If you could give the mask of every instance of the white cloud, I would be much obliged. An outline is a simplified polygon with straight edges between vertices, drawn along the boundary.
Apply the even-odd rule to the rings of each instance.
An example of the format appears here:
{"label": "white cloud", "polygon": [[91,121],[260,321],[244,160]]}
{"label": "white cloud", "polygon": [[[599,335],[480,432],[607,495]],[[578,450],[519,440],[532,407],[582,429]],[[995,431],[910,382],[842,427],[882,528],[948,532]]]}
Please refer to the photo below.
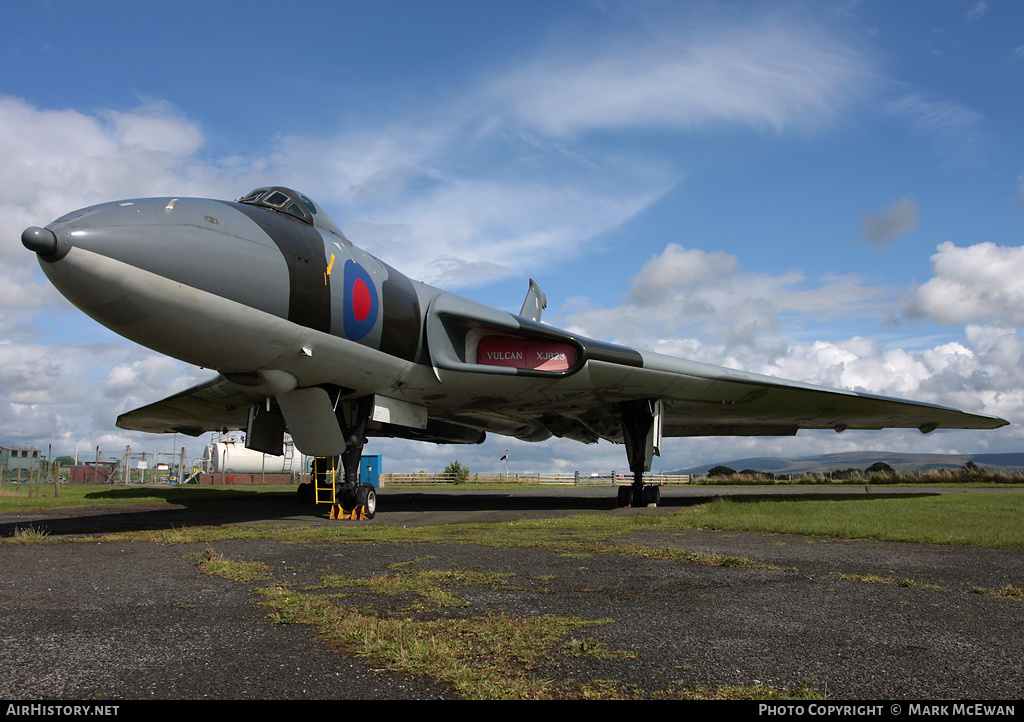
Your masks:
{"label": "white cloud", "polygon": [[682,34],[670,33],[592,51],[577,58],[554,54],[540,62],[517,68],[490,84],[489,93],[522,121],[552,136],[569,136],[590,130],[659,127],[690,129],[714,123],[783,131],[793,128],[813,128],[826,121],[870,84],[872,71],[863,57],[819,29],[806,29],[793,24],[771,21],[715,31],[701,26]]}
{"label": "white cloud", "polygon": [[891,102],[887,108],[887,114],[904,122],[913,131],[937,144],[941,151],[960,161],[972,163],[977,162],[977,150],[985,147],[984,116],[976,110],[960,103],[943,100],[932,101],[926,100],[918,93],[911,93]]}
{"label": "white cloud", "polygon": [[601,308],[587,299],[573,302],[582,309],[568,312],[566,323],[582,334],[647,348],[655,348],[662,338],[702,338],[723,344],[728,354],[746,347],[761,353],[777,354],[780,343],[785,346],[778,333],[781,328],[828,322],[838,318],[873,317],[898,310],[894,289],[867,285],[854,275],[809,278],[797,271],[775,274],[753,273],[742,270],[737,257],[719,251],[707,252],[669,243],[662,253],[648,260],[632,280],[626,302],[611,308]]}
{"label": "white cloud", "polygon": [[4,159],[5,167],[0,179],[0,198],[10,205],[46,214],[48,221],[72,208],[116,197],[180,193],[217,186],[217,174],[195,156],[202,144],[202,135],[196,126],[175,116],[169,108],[158,106],[141,108],[132,112],[107,112],[89,115],[73,110],[47,110],[37,108],[21,99],[0,95],[0,158]]}
{"label": "white cloud", "polygon": [[926,101],[917,92],[903,96],[890,104],[889,109],[892,114],[907,119],[917,129],[926,133],[940,135],[958,135],[968,132],[983,120],[980,113],[964,105],[948,101]]}
{"label": "white cloud", "polygon": [[131,442],[153,444],[153,437],[114,429],[114,420],[119,413],[178,391],[194,383],[198,372],[133,344],[109,342],[39,344],[30,342],[0,342],[0,437],[7,443],[41,444],[44,439],[63,453],[79,445],[89,449],[98,442],[99,429],[108,430],[102,435],[117,447],[103,449],[109,453]]}
{"label": "white cloud", "polygon": [[698,249],[686,249],[676,243],[669,243],[661,255],[651,258],[632,280],[630,299],[640,304],[650,303],[664,297],[666,293],[691,286],[712,282],[735,273],[738,267],[738,259],[721,251],[717,251],[709,253]]}
{"label": "white cloud", "polygon": [[[401,255],[403,271],[431,283],[451,287],[483,283],[498,277],[524,273],[548,263],[573,257],[583,243],[599,234],[618,227],[662,194],[663,187],[627,189],[612,193],[583,184],[555,185],[542,181],[502,182],[465,180],[444,185],[395,209],[397,217],[413,232],[402,240],[411,253]],[[468,267],[491,270],[486,276],[476,278],[460,270]],[[391,249],[384,248],[382,257],[397,257]]]}
{"label": "white cloud", "polygon": [[[743,271],[734,257],[670,245],[664,253],[651,259],[634,279],[635,286],[621,305],[601,308],[584,299],[565,314],[566,325],[580,333],[683,358],[832,387],[929,402],[1009,419],[1014,425],[997,433],[920,436],[887,431],[883,442],[865,433],[826,437],[830,451],[862,449],[881,442],[888,448],[944,453],[1023,439],[1024,433],[1015,425],[1024,419],[1024,342],[1019,329],[1024,320],[1013,280],[1024,278],[1024,249],[1000,249],[987,243],[961,250],[947,243],[935,257],[936,275],[918,291],[940,281],[964,284],[957,294],[936,290],[934,313],[959,324],[970,321],[961,340],[939,340],[906,348],[878,328],[879,320],[898,313],[898,289],[871,287],[854,278],[808,278],[800,274],[753,274]],[[671,469],[696,463],[701,459],[721,461],[750,454],[800,455],[819,451],[826,438],[804,433],[792,440],[668,440],[666,453],[677,459]],[[878,335],[837,339],[828,322],[835,317],[862,316]],[[926,291],[921,303],[934,298]]]}
{"label": "white cloud", "polygon": [[401,270],[412,278],[452,288],[484,283],[496,278],[527,274],[530,269],[573,256],[586,241],[619,226],[669,191],[676,179],[662,161],[614,155],[568,156],[558,149],[521,148],[519,136],[478,134],[471,128],[440,120],[435,126],[395,124],[375,134],[368,131],[343,132],[327,138],[288,138],[271,155],[271,167],[281,183],[305,190],[331,211],[352,241],[385,260],[401,259]]}
{"label": "white cloud", "polygon": [[1004,247],[988,242],[962,247],[946,242],[938,246],[937,253],[932,256],[933,278],[912,291],[907,302],[907,313],[912,316],[925,316],[945,325],[962,326],[969,323],[1000,321],[1016,326],[1024,325],[1024,247]]}

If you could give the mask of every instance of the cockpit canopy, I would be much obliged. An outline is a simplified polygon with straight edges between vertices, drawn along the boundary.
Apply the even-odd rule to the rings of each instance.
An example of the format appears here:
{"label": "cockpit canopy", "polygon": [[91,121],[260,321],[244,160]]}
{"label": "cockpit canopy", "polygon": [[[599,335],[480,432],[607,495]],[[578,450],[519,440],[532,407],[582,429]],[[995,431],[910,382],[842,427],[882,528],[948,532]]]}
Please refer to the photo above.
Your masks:
{"label": "cockpit canopy", "polygon": [[324,210],[308,197],[293,190],[285,187],[276,186],[255,189],[241,198],[236,202],[267,208],[290,215],[310,225],[344,239],[341,230]]}

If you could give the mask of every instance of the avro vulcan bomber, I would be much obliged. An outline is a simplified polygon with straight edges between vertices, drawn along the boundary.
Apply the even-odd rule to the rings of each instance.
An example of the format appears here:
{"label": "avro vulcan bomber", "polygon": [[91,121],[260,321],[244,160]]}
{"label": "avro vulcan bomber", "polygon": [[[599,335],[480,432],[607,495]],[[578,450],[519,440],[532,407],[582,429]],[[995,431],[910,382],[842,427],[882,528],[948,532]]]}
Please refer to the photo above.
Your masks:
{"label": "avro vulcan bomber", "polygon": [[280,455],[286,431],[303,454],[340,461],[344,471],[335,484],[342,506],[362,505],[374,514],[375,492],[357,482],[359,461],[367,436],[386,436],[449,444],[477,444],[489,433],[540,443],[554,435],[590,444],[602,439],[624,445],[634,482],[620,489],[620,505],[658,504],[659,489],[642,481],[665,437],[793,435],[800,429],[995,429],[1005,420],[933,405],[815,386],[722,368],[586,338],[540,322],[546,296],[532,281],[520,313],[508,313],[415,281],[351,243],[322,208],[306,196],[284,187],[259,188],[233,202],[198,198],[146,198],[105,203],[69,213],[46,226],[26,228],[21,237],[55,287],[79,309],[122,336],[158,352],[217,373],[207,382],[118,417],[118,427],[149,432],[198,435],[213,430],[244,429],[249,448]]}

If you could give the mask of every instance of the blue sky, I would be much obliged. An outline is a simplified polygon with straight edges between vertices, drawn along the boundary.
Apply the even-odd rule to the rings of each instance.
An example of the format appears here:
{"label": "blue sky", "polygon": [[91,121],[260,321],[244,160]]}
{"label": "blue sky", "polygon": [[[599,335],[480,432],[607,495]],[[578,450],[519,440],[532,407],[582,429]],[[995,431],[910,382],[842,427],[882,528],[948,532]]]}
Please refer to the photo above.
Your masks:
{"label": "blue sky", "polygon": [[[116,430],[116,414],[182,389],[205,375],[122,341],[67,305],[48,285],[19,241],[20,231],[91,203],[138,196],[187,195],[234,198],[263,183],[293,186],[317,199],[355,242],[413,277],[516,312],[532,276],[549,296],[545,321],[601,338],[694,359],[828,385],[936,402],[1008,418],[1014,426],[992,433],[798,435],[795,439],[707,439],[670,441],[655,468],[668,469],[756,454],[791,455],[869,448],[930,452],[1019,450],[1024,414],[1024,250],[1024,143],[1020,134],[1024,72],[1024,5],[1004,2],[506,2],[90,3],[50,1],[13,4],[0,31],[0,382],[0,443],[52,445],[61,453],[100,446],[106,454],[183,442]],[[624,465],[622,448],[557,441],[539,446],[497,439],[472,449],[374,441],[390,470],[441,468],[455,455],[479,471],[502,468],[498,457],[511,446],[513,468],[603,471]],[[190,456],[200,454],[203,440],[188,443]]]}

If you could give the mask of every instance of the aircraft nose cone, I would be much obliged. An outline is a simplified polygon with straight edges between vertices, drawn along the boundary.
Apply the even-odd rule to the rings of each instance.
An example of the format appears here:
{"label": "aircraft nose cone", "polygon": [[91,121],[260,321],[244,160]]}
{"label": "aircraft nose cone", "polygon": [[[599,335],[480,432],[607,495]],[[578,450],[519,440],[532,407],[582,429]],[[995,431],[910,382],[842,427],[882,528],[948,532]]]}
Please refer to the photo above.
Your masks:
{"label": "aircraft nose cone", "polygon": [[33,226],[24,230],[22,234],[22,243],[28,249],[36,253],[41,261],[49,263],[54,263],[65,257],[71,249],[71,244],[67,239],[67,235],[63,235],[64,241],[53,230]]}
{"label": "aircraft nose cone", "polygon": [[51,231],[47,229],[33,226],[24,230],[21,236],[22,242],[26,248],[36,253],[44,256],[54,254],[58,247],[58,240],[55,234]]}

